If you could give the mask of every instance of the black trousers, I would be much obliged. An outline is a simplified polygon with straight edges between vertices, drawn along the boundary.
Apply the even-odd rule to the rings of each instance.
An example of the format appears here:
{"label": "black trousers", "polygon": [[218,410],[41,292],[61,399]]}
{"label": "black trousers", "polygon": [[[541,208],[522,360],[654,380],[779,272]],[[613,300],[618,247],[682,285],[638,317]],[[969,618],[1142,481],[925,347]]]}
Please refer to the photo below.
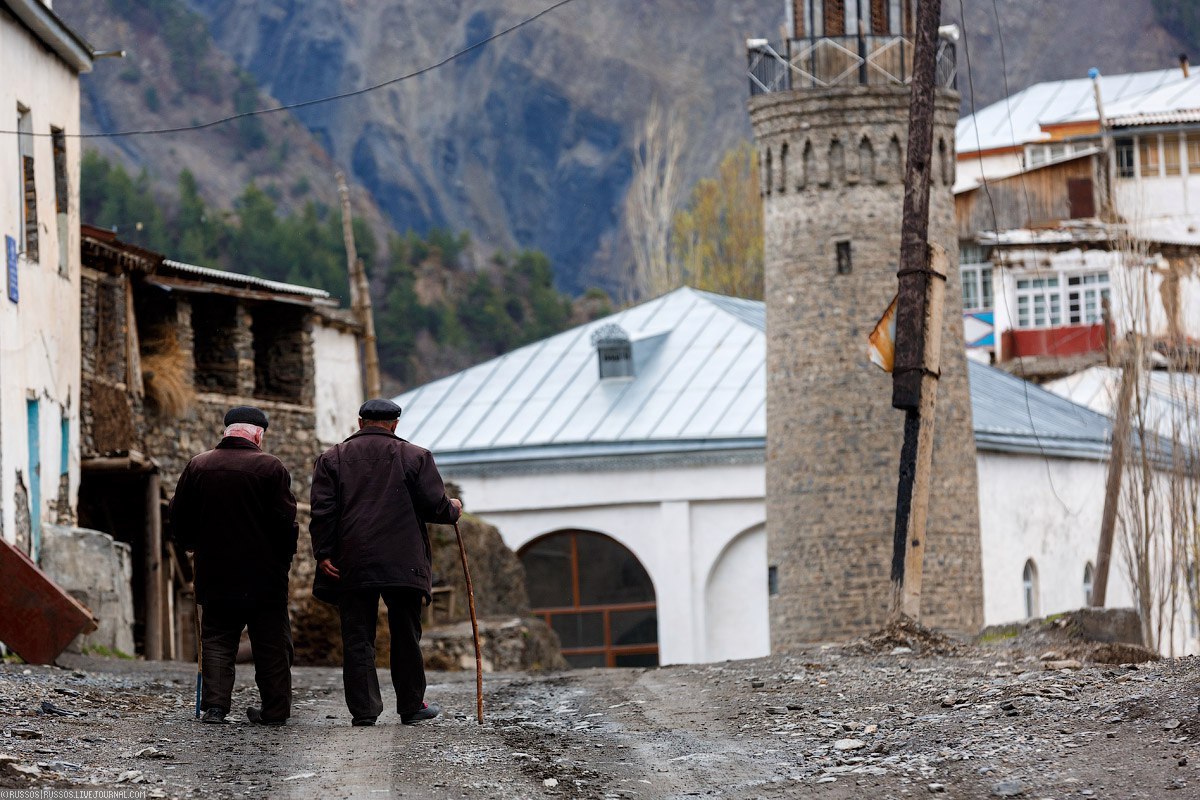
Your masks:
{"label": "black trousers", "polygon": [[420,646],[423,592],[408,588],[343,590],[339,598],[343,655],[343,679],[347,706],[354,719],[376,718],[383,712],[383,706],[375,663],[375,643],[378,605],[381,595],[387,607],[391,642],[390,672],[397,699],[397,713],[404,713],[419,710],[423,704],[426,682]]}
{"label": "black trousers", "polygon": [[291,714],[291,668],[293,661],[293,649],[286,597],[276,602],[260,602],[252,604],[210,602],[203,605],[202,624],[202,674],[203,678],[202,709],[217,708],[229,713],[235,676],[235,659],[242,631],[248,627],[255,665],[255,678],[262,700],[262,716],[265,721],[286,720]]}

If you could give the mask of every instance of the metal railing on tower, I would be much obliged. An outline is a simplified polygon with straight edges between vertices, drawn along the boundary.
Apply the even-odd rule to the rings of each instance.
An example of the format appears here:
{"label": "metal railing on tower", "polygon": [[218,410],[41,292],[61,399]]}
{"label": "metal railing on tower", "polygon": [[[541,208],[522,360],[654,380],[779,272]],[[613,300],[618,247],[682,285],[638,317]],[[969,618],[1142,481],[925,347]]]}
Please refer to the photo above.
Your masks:
{"label": "metal railing on tower", "polygon": [[[787,39],[781,54],[765,39],[747,40],[749,85],[751,96],[791,90],[820,90],[837,87],[881,85],[907,85],[912,79],[913,42],[904,36],[863,34],[854,36],[830,36]],[[955,37],[943,36],[938,39],[937,64],[937,84],[938,88],[957,89],[957,74]]]}

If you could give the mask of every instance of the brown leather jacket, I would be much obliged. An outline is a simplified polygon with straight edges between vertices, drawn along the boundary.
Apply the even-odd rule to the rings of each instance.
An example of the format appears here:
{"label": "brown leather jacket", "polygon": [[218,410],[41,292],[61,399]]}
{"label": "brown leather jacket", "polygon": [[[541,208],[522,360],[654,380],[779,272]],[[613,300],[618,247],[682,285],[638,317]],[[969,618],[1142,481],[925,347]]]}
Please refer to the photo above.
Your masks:
{"label": "brown leather jacket", "polygon": [[196,455],[183,470],[171,502],[169,516],[172,536],[183,549],[196,552],[196,590],[198,602],[286,602],[288,595],[288,571],[297,546],[296,501],[290,489],[290,474],[277,457],[262,452],[253,442],[239,437],[224,437],[215,449]]}
{"label": "brown leather jacket", "polygon": [[460,514],[450,501],[431,453],[398,437],[383,427],[366,427],[325,452],[316,460],[311,493],[311,535],[314,556],[318,562],[328,557],[342,574],[339,580],[330,579],[318,569],[313,594],[325,602],[335,602],[339,589],[412,587],[429,596],[431,586],[432,558],[426,523],[454,523]]}

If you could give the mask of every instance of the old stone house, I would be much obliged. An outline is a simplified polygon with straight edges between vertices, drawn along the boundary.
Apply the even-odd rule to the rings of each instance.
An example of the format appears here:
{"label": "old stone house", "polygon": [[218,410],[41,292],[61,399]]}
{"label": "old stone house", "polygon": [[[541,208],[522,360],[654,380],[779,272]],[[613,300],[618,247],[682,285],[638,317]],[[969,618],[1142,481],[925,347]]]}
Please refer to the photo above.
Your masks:
{"label": "old stone house", "polygon": [[[306,536],[309,485],[315,456],[353,431],[362,397],[357,325],[325,291],[182,263],[121,241],[108,231],[84,225],[81,317],[82,361],[80,526],[105,532],[130,546],[136,647],[149,658],[189,657],[191,642],[191,601],[185,595],[191,577],[186,558],[164,539],[163,518],[167,503],[186,461],[219,441],[224,413],[233,405],[250,404],[264,408],[271,421],[264,447],[289,467]],[[308,590],[302,575],[294,584],[298,594]],[[301,563],[307,547],[301,539]]]}

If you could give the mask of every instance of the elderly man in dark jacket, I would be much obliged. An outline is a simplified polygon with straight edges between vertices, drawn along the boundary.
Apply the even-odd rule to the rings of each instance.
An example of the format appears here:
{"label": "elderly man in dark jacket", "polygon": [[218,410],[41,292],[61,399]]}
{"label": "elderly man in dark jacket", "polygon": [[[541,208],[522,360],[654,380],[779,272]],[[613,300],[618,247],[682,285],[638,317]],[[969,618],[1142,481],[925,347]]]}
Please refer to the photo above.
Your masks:
{"label": "elderly man in dark jacket", "polygon": [[354,725],[373,725],[383,709],[375,663],[376,621],[380,596],[387,606],[391,641],[391,675],[402,723],[410,724],[438,716],[439,707],[424,702],[426,683],[420,647],[422,603],[430,600],[432,561],[426,523],[454,523],[461,513],[461,502],[448,497],[431,453],[394,435],[401,408],[388,400],[374,399],[360,407],[359,431],[321,455],[316,461],[311,494],[311,537],[318,570],[313,593],[320,599],[338,604],[343,644],[343,675],[346,699]]}
{"label": "elderly man in dark jacket", "polygon": [[173,537],[186,550],[195,551],[197,603],[202,607],[203,677],[202,722],[223,723],[230,709],[235,672],[235,659],[242,630],[248,626],[262,706],[246,709],[251,722],[282,726],[290,715],[292,646],[288,608],[288,572],[297,545],[296,502],[290,488],[290,475],[279,459],[260,450],[268,416],[256,407],[239,406],[226,413],[224,436],[214,449],[195,456],[184,469],[171,502],[170,518]]}

